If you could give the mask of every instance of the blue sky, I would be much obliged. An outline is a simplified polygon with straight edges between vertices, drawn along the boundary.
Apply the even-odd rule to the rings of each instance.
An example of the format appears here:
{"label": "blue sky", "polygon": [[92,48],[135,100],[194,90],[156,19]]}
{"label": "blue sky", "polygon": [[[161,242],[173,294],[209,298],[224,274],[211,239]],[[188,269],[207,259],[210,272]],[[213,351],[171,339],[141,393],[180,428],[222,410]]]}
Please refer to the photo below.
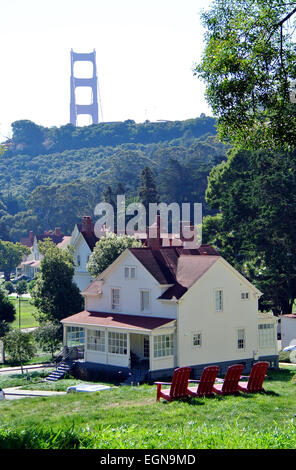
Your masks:
{"label": "blue sky", "polygon": [[[119,121],[130,119],[140,122],[159,119],[180,120],[197,117],[201,112],[211,114],[204,97],[204,84],[194,76],[192,70],[194,63],[199,61],[203,48],[203,30],[200,23],[200,10],[211,4],[209,0],[35,0],[0,0],[0,58],[1,62],[0,87],[0,136],[2,140],[10,133],[10,123],[20,119],[29,119],[43,126],[60,126],[69,123],[70,79],[70,49],[79,52],[89,52],[96,48],[98,78],[103,114],[99,117],[105,121]],[[83,74],[88,69],[78,68],[77,73]]]}

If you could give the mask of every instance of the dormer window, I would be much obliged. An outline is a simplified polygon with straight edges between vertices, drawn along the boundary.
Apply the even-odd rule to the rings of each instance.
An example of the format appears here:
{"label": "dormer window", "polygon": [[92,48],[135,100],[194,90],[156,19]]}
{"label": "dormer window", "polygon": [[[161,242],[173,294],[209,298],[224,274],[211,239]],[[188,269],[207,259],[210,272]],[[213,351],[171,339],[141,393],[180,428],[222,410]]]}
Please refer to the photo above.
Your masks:
{"label": "dormer window", "polygon": [[136,268],[134,267],[129,266],[125,266],[124,269],[124,275],[125,279],[135,279],[136,275]]}
{"label": "dormer window", "polygon": [[241,300],[249,300],[249,292],[241,292]]}
{"label": "dormer window", "polygon": [[77,266],[80,266],[81,264],[81,260],[80,255],[77,255]]}

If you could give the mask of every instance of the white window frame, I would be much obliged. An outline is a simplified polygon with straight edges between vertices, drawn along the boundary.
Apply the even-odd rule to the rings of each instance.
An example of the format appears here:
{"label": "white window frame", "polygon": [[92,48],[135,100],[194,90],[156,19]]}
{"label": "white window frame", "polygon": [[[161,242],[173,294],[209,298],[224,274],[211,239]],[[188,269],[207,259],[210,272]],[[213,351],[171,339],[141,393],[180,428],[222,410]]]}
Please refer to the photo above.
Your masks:
{"label": "white window frame", "polygon": [[258,336],[259,336],[258,340],[259,348],[270,348],[274,346],[275,342],[275,325],[272,323],[261,323],[259,324],[258,325]]}
{"label": "white window frame", "polygon": [[250,293],[247,291],[242,291],[241,294],[241,300],[246,301],[248,301],[250,298]]}
{"label": "white window frame", "polygon": [[194,349],[203,347],[202,346],[202,332],[198,331],[199,332],[193,332],[192,335],[192,346]]}
{"label": "white window frame", "polygon": [[[114,311],[120,311],[121,307],[121,291],[120,287],[111,287],[111,309]],[[114,292],[117,291],[118,291],[118,303],[115,303],[114,300]]]}
{"label": "white window frame", "polygon": [[[128,280],[132,280],[136,279],[136,267],[134,266],[124,266],[124,278]],[[134,272],[134,276],[132,276],[132,272]]]}
{"label": "white window frame", "polygon": [[[222,288],[216,288],[214,291],[215,312],[223,312],[224,310],[224,292]],[[217,295],[220,294],[219,297],[220,297],[218,300]],[[219,305],[218,307],[218,303],[219,301]]]}
{"label": "white window frame", "polygon": [[81,257],[79,253],[76,258],[76,263],[77,267],[80,267],[81,265]]}
{"label": "white window frame", "polygon": [[108,353],[111,354],[125,356],[127,355],[128,343],[127,333],[113,332],[108,331]]}
{"label": "white window frame", "polygon": [[85,331],[83,327],[71,326],[66,326],[66,345],[69,347],[79,346],[83,346],[85,343]]}
{"label": "white window frame", "polygon": [[[240,327],[238,328],[237,329],[236,338],[237,338],[236,342],[237,346],[237,350],[241,351],[246,349],[246,330],[244,327]],[[243,332],[243,334],[240,333]]]}
{"label": "white window frame", "polygon": [[105,352],[106,347],[105,346],[106,339],[105,330],[87,330],[87,350],[97,352]]}
{"label": "white window frame", "polygon": [[[140,310],[142,313],[149,312],[150,312],[151,306],[151,299],[150,290],[148,289],[140,289]],[[144,293],[148,294],[148,306],[146,309],[143,303],[143,295]]]}
{"label": "white window frame", "polygon": [[158,335],[153,337],[153,356],[155,359],[167,357],[170,357],[174,355],[174,335],[175,334],[171,333],[170,334]]}

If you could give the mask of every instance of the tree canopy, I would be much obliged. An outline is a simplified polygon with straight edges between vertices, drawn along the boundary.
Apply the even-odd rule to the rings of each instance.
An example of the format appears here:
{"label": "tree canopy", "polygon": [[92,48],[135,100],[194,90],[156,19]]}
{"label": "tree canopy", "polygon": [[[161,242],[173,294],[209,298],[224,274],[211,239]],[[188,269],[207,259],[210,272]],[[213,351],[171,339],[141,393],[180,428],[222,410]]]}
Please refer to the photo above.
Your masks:
{"label": "tree canopy", "polygon": [[237,146],[249,149],[264,148],[284,148],[288,150],[295,148],[296,136],[296,104],[290,101],[291,82],[296,78],[296,58],[295,35],[289,26],[295,19],[296,1],[270,0],[214,0],[209,9],[203,13],[202,18],[205,29],[205,48],[201,62],[196,67],[195,72],[206,82],[206,96],[214,114],[218,119],[218,131],[221,138]]}
{"label": "tree canopy", "polygon": [[107,268],[126,248],[135,247],[141,247],[142,243],[131,236],[127,235],[123,236],[119,236],[113,233],[108,233],[97,242],[92,254],[87,265],[87,269],[93,277],[97,276]]}
{"label": "tree canopy", "polygon": [[40,251],[43,255],[40,265],[40,272],[36,274],[34,285],[31,290],[31,294],[33,303],[38,309],[38,319],[40,322],[49,321],[57,323],[62,319],[83,310],[84,301],[77,286],[73,281],[74,271],[74,263],[72,253],[67,249],[61,249],[48,239],[43,242],[39,242]]}
{"label": "tree canopy", "polygon": [[276,313],[291,313],[296,294],[296,234],[295,230],[296,208],[296,152],[280,152],[266,150],[248,151],[241,150],[233,154],[226,163],[220,164],[212,170],[206,195],[208,203],[215,209],[220,211],[219,215],[205,219],[203,226],[203,237],[208,237],[203,241],[215,243],[220,250],[221,254],[245,274],[264,294],[261,300],[261,306],[265,309],[271,309]]}

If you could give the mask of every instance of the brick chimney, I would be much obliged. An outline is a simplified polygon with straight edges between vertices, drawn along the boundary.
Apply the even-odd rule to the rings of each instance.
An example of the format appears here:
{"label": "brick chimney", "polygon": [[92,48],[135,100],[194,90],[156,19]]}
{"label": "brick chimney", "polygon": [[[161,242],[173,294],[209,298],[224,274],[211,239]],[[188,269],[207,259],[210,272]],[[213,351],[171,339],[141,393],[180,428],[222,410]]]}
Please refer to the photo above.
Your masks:
{"label": "brick chimney", "polygon": [[55,227],[55,234],[56,236],[60,236],[61,234],[61,228],[59,227]]}
{"label": "brick chimney", "polygon": [[90,235],[92,234],[92,220],[91,216],[83,216],[82,219],[82,231]]}
{"label": "brick chimney", "polygon": [[162,245],[161,236],[161,219],[159,213],[156,218],[156,222],[154,222],[149,228],[148,226],[147,235],[147,245],[154,250],[156,250],[160,249]]}
{"label": "brick chimney", "polygon": [[29,238],[31,243],[33,243],[34,239],[34,233],[35,232],[31,231],[29,233]]}

